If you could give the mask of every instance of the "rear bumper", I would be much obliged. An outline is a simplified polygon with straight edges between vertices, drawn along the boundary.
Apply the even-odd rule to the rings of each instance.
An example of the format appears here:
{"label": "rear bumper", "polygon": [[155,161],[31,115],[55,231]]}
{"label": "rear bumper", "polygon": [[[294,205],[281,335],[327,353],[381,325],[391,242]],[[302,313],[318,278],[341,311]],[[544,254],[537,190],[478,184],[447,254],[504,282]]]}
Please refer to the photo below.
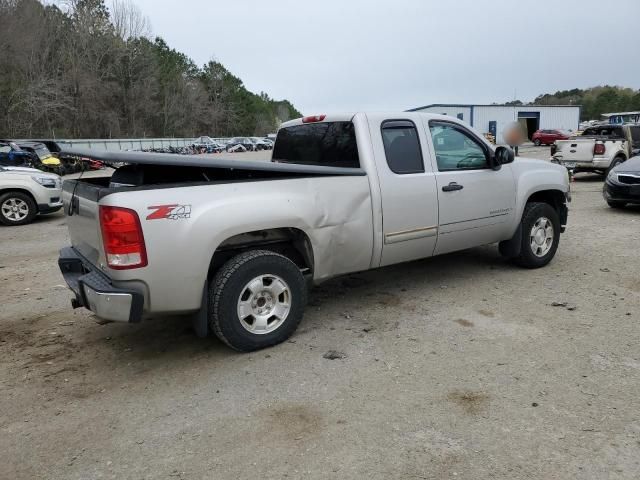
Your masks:
{"label": "rear bumper", "polygon": [[[601,159],[595,158],[589,161],[568,160],[564,160],[562,156],[557,156],[555,155],[550,159],[554,162],[571,169],[574,170],[590,171],[597,170],[606,170],[609,166],[612,160],[608,159]],[[572,165],[568,167],[566,164]]]}
{"label": "rear bumper", "polygon": [[114,287],[110,278],[98,270],[75,250],[71,247],[65,247],[60,252],[58,263],[63,276],[68,286],[75,295],[72,304],[73,308],[83,307],[89,309],[98,317],[106,320],[135,323],[141,320],[143,311],[144,297],[140,292]]}

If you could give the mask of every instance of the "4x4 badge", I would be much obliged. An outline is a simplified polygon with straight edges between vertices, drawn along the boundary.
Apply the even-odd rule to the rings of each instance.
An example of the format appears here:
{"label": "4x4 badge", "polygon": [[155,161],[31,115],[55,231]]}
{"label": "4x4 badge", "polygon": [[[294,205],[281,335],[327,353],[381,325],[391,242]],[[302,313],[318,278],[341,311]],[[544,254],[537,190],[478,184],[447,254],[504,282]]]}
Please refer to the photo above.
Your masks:
{"label": "4x4 badge", "polygon": [[169,205],[148,206],[148,209],[155,211],[149,214],[146,218],[148,220],[167,219],[174,220],[190,218],[191,212],[191,205],[186,205],[173,204]]}

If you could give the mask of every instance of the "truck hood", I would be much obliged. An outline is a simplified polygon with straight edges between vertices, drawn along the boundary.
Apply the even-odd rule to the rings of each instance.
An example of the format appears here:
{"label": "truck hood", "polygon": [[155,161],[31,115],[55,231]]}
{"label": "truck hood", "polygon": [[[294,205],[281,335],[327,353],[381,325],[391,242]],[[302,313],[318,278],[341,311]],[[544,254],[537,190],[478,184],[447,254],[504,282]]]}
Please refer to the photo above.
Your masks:
{"label": "truck hood", "polygon": [[515,157],[514,164],[517,164],[525,166],[529,168],[544,169],[548,169],[551,171],[557,171],[562,173],[566,172],[566,168],[556,163],[552,163],[547,160],[533,158],[527,157],[519,157]]}
{"label": "truck hood", "polygon": [[521,157],[516,157],[511,166],[517,179],[530,178],[536,186],[543,186],[547,189],[558,189],[564,192],[568,192],[570,188],[568,169],[558,164],[552,163],[547,160]]}

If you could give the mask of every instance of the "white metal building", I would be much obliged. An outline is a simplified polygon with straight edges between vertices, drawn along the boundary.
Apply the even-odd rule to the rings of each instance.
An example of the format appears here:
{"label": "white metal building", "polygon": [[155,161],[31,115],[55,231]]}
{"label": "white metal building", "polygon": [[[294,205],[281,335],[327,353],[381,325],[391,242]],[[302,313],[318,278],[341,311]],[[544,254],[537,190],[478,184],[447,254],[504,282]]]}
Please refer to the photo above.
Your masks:
{"label": "white metal building", "polygon": [[580,119],[581,107],[573,105],[553,106],[538,106],[534,105],[520,106],[494,105],[448,104],[434,104],[412,109],[410,111],[424,112],[448,115],[463,120],[482,133],[492,133],[495,137],[498,144],[503,143],[502,133],[507,124],[517,121],[521,123],[529,138],[537,129],[558,129],[574,131],[578,129]]}

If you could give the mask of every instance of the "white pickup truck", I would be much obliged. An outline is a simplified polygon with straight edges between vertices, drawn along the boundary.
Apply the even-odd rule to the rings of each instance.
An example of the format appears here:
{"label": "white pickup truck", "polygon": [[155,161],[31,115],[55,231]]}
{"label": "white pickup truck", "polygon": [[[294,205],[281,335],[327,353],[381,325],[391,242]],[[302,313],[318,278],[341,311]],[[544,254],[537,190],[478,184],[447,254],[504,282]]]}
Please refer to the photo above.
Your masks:
{"label": "white pickup truck", "polygon": [[146,317],[169,314],[190,314],[199,336],[212,331],[224,342],[239,351],[249,351],[280,343],[292,334],[302,318],[308,287],[335,276],[499,242],[501,253],[523,267],[535,268],[546,265],[554,256],[568,217],[569,183],[566,169],[542,160],[514,158],[511,149],[491,146],[483,137],[457,120],[445,116],[402,112],[389,114],[365,113],[306,117],[281,125],[270,162],[190,158],[163,154],[82,152],[106,162],[129,162],[108,177],[65,181],[63,197],[72,246],[62,249],[58,265],[74,294],[73,307],[85,306],[104,319],[137,322]]}
{"label": "white pickup truck", "polygon": [[619,164],[636,155],[640,152],[640,125],[615,125],[605,124],[588,127],[580,136],[576,136],[566,140],[557,140],[552,147],[552,161],[561,164],[574,173],[585,172],[594,172],[606,174]]}

